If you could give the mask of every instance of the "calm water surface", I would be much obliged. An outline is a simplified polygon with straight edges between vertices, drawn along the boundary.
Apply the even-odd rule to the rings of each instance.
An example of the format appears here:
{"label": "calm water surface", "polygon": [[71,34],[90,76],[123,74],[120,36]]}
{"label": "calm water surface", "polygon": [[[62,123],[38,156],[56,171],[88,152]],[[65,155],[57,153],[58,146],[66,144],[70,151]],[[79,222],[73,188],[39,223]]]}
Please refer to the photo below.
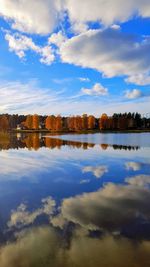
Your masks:
{"label": "calm water surface", "polygon": [[101,134],[56,136],[52,137],[33,134],[26,136],[5,136],[0,142],[0,267],[144,267],[150,267],[150,133],[141,134]]}

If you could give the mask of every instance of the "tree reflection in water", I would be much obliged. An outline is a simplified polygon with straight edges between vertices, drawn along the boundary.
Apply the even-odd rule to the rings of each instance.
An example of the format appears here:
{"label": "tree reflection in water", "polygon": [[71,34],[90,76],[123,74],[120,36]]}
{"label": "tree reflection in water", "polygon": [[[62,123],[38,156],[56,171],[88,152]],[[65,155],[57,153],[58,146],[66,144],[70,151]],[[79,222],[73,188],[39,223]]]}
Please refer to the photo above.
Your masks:
{"label": "tree reflection in water", "polygon": [[[38,133],[18,135],[12,135],[2,132],[4,133],[0,133],[0,149],[3,150],[7,150],[13,148],[13,149],[26,148],[29,150],[35,150],[35,151],[42,147],[46,147],[51,149],[56,148],[62,149],[60,148],[63,146],[69,146],[73,148],[81,148],[86,150],[90,148],[92,148],[96,145],[93,143],[74,141],[68,141],[48,136],[42,136]],[[138,146],[134,146],[116,145],[100,144],[100,148],[104,150],[107,150],[111,146],[114,150],[118,149],[123,150],[138,150],[139,148]]]}

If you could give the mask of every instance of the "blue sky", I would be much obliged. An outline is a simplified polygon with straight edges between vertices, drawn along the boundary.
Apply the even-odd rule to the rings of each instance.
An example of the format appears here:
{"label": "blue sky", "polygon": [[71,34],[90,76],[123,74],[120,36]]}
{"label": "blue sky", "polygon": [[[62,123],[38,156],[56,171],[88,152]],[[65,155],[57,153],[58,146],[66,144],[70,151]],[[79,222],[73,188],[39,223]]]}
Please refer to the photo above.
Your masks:
{"label": "blue sky", "polygon": [[47,114],[59,114],[66,115],[87,113],[99,116],[104,112],[110,115],[115,112],[139,112],[143,114],[150,112],[149,106],[150,98],[150,2],[146,0],[132,0],[128,1],[118,0],[105,0],[105,3],[101,0],[58,0],[54,1],[50,0],[25,0],[17,0],[13,1],[9,0],[0,0],[0,32],[0,108],[0,113],[13,113],[26,114],[30,113]]}

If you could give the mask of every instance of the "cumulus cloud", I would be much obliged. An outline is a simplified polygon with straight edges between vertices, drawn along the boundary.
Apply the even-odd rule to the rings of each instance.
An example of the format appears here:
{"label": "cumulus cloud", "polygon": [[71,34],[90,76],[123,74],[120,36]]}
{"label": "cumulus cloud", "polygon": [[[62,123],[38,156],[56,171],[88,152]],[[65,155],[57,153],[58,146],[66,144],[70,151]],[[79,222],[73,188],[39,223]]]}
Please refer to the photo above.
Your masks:
{"label": "cumulus cloud", "polygon": [[145,0],[133,0],[129,1],[119,0],[104,0],[93,0],[92,2],[89,0],[82,0],[84,1],[76,0],[77,1],[71,0],[44,0],[46,1],[41,0],[33,1],[35,0],[28,1],[18,0],[14,1],[8,0],[0,0],[0,5],[1,7],[0,14],[4,19],[9,21],[12,28],[23,32],[41,34],[48,34],[53,31],[62,19],[66,11],[67,11],[71,26],[74,31],[79,33],[87,30],[88,22],[100,22],[106,26],[126,21],[136,14],[137,16],[148,17],[150,16],[150,5],[149,1]]}
{"label": "cumulus cloud", "polygon": [[[130,77],[141,74],[144,75],[148,75],[150,68],[150,60],[148,52],[150,48],[150,43],[149,39],[138,42],[135,36],[131,35],[124,34],[111,28],[112,29],[96,30],[90,30],[85,33],[79,35],[71,38],[63,44],[60,48],[60,54],[62,61],[67,63],[74,64],[79,66],[92,68],[97,70],[107,77],[124,76]],[[77,56],[77,52],[79,56]]]}
{"label": "cumulus cloud", "polygon": [[22,266],[26,267],[31,266],[43,267],[45,262],[47,266],[59,266],[59,255],[61,252],[60,242],[60,238],[57,234],[52,228],[48,227],[39,227],[35,228],[31,228],[30,230],[21,232],[16,241],[17,242],[10,243],[3,247],[1,247],[0,256],[1,267],[16,267],[16,262],[18,266]]}
{"label": "cumulus cloud", "polygon": [[126,178],[126,182],[127,182],[131,185],[133,185],[143,187],[150,185],[150,175],[146,175],[140,174],[142,175],[138,175],[133,177]]}
{"label": "cumulus cloud", "polygon": [[145,0],[141,1],[142,0],[132,0],[128,1],[120,0],[104,0],[106,1],[100,0],[82,0],[84,1],[76,0],[77,1],[71,0],[65,0],[65,7],[68,11],[69,16],[72,23],[77,22],[85,23],[98,21],[99,22],[107,26],[113,24],[117,22],[122,22],[126,21],[136,14],[137,15],[144,17],[149,17],[150,15],[150,5],[149,1]]}
{"label": "cumulus cloud", "polygon": [[[41,63],[49,65],[55,60],[54,52],[50,44],[55,45],[61,50],[56,50],[63,62],[85,67],[96,69],[106,77],[124,76],[126,81],[132,83],[140,85],[145,85],[150,84],[150,58],[149,53],[150,45],[150,41],[149,37],[142,37],[140,41],[134,36],[121,32],[119,23],[127,20],[135,14],[144,17],[150,17],[150,3],[146,0],[133,0],[129,1],[117,0],[108,1],[98,0],[90,1],[58,0],[54,1],[50,0],[37,0],[36,2],[32,0],[27,3],[23,1],[0,0],[1,9],[0,14],[3,18],[9,21],[13,28],[27,33],[46,34],[53,33],[48,39],[49,45],[43,46],[36,45],[30,37],[17,33],[13,34],[7,33],[5,37],[9,44],[10,50],[15,52],[20,58],[24,58],[27,51],[29,50],[33,51],[39,55]],[[56,25],[66,19],[65,15],[67,10],[71,25],[76,36],[67,39],[64,33],[61,30],[54,34],[54,29]],[[104,27],[103,30],[93,30],[88,22],[101,22],[110,28]],[[67,33],[68,26],[65,29]]]}
{"label": "cumulus cloud", "polygon": [[142,95],[142,94],[141,90],[137,89],[132,89],[134,90],[127,90],[125,93],[125,97],[128,99],[136,99],[141,97]]}
{"label": "cumulus cloud", "polygon": [[108,172],[108,167],[106,166],[86,166],[82,168],[82,172],[85,173],[91,172],[96,178],[101,178],[104,174]]}
{"label": "cumulus cloud", "polygon": [[142,164],[138,162],[134,162],[130,161],[131,162],[126,162],[125,165],[126,169],[129,170],[137,171],[141,169],[142,165]]}
{"label": "cumulus cloud", "polygon": [[[136,37],[121,33],[119,22],[123,22],[135,15],[145,17],[150,17],[150,3],[146,0],[133,0],[129,1],[119,0],[105,1],[101,0],[87,1],[61,0],[51,1],[53,0],[22,1],[0,0],[0,15],[10,23],[11,27],[25,33],[46,34],[53,33],[49,38],[49,43],[60,47],[60,54],[62,61],[84,67],[92,68],[97,70],[107,77],[111,77],[124,75],[127,82],[143,85],[150,84],[150,63],[149,54],[150,42],[148,37],[143,37],[142,41],[137,40]],[[31,50],[39,55],[41,63],[49,65],[54,61],[54,56],[53,51],[50,45],[42,47],[35,44],[31,38],[17,33],[13,34],[7,33],[6,38],[9,44],[10,50],[15,52],[20,58],[24,58],[26,51]],[[56,26],[58,27],[66,18],[66,12],[67,12],[71,27],[76,35],[68,40],[65,35],[61,31],[54,33]],[[102,23],[106,26],[110,26],[110,29],[104,28],[104,30],[92,30],[92,26],[87,22],[98,22]],[[68,31],[68,26],[64,29]]]}
{"label": "cumulus cloud", "polygon": [[47,266],[51,266],[55,267],[62,266],[70,267],[75,266],[80,267],[84,266],[89,267],[97,267],[101,264],[102,266],[131,267],[135,266],[140,267],[143,263],[143,258],[145,263],[149,264],[150,242],[145,240],[136,243],[129,239],[121,237],[115,238],[114,236],[106,234],[99,238],[92,238],[82,229],[80,229],[65,239],[65,246],[64,244],[64,234],[62,240],[61,234],[57,233],[56,230],[51,227],[38,227],[23,231],[22,231],[14,242],[10,242],[0,248],[0,257],[1,267],[16,267],[16,262],[20,266],[27,267],[31,266],[42,267]]}
{"label": "cumulus cloud", "polygon": [[138,214],[148,220],[150,219],[150,212],[148,204],[150,200],[150,190],[144,185],[149,183],[150,177],[145,175],[140,176],[126,178],[127,185],[117,185],[110,183],[107,184],[97,192],[87,193],[74,197],[69,198],[64,200],[60,210],[63,217],[66,221],[75,223],[76,224],[87,229],[95,230],[98,229],[104,229],[108,231],[117,231],[126,225],[127,225],[137,219]]}
{"label": "cumulus cloud", "polygon": [[81,90],[82,93],[88,95],[103,96],[108,94],[108,89],[104,87],[100,83],[96,83],[91,89],[83,88]]}
{"label": "cumulus cloud", "polygon": [[88,29],[88,25],[87,24],[82,22],[77,22],[77,21],[73,23],[71,27],[71,31],[72,30],[74,34],[79,34],[87,31]]}
{"label": "cumulus cloud", "polygon": [[15,210],[12,211],[10,221],[8,222],[8,226],[11,227],[15,227],[20,228],[24,226],[30,225],[31,224],[35,221],[37,217],[43,214],[45,214],[49,216],[49,217],[53,214],[56,203],[55,202],[51,197],[47,197],[47,198],[42,199],[42,207],[37,209],[32,212],[27,211],[27,206],[24,204],[23,203],[19,205],[19,207]]}
{"label": "cumulus cloud", "polygon": [[150,84],[150,75],[148,74],[144,74],[138,73],[140,74],[134,75],[132,76],[127,78],[127,79],[124,80],[128,83],[136,84],[142,86]]}
{"label": "cumulus cloud", "polygon": [[40,62],[44,64],[49,65],[53,62],[55,57],[54,56],[52,49],[50,45],[42,47],[35,44],[32,39],[24,35],[18,33],[12,34],[11,35],[8,31],[5,36],[5,38],[8,42],[9,48],[9,50],[15,52],[18,57],[21,58],[25,58],[25,52],[30,51],[28,50],[33,51],[40,56]]}
{"label": "cumulus cloud", "polygon": [[57,33],[53,33],[48,39],[49,44],[53,44],[59,47],[61,46],[61,44],[67,40],[67,37],[62,33],[64,32],[60,31]]}
{"label": "cumulus cloud", "polygon": [[53,31],[54,28],[58,20],[58,11],[60,11],[60,6],[61,4],[59,0],[54,1],[52,0],[38,0],[34,1],[34,0],[27,1],[21,0],[22,1],[17,0],[13,1],[9,0],[0,0],[0,16],[3,16],[3,18],[9,21],[13,29],[16,29],[22,32],[40,34],[47,34]]}

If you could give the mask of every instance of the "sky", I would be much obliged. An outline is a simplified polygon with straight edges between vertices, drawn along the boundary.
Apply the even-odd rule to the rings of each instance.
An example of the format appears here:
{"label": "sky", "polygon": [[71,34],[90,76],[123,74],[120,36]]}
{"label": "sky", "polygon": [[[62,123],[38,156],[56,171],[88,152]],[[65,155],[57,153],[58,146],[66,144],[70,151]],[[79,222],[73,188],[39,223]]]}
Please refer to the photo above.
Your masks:
{"label": "sky", "polygon": [[36,113],[45,115],[52,114],[58,115],[59,114],[68,116],[74,114],[79,115],[85,113],[99,116],[103,113],[110,115],[117,112],[138,112],[145,116],[150,110],[150,0],[144,0],[75,0],[0,0],[0,113],[21,114],[32,114]]}

